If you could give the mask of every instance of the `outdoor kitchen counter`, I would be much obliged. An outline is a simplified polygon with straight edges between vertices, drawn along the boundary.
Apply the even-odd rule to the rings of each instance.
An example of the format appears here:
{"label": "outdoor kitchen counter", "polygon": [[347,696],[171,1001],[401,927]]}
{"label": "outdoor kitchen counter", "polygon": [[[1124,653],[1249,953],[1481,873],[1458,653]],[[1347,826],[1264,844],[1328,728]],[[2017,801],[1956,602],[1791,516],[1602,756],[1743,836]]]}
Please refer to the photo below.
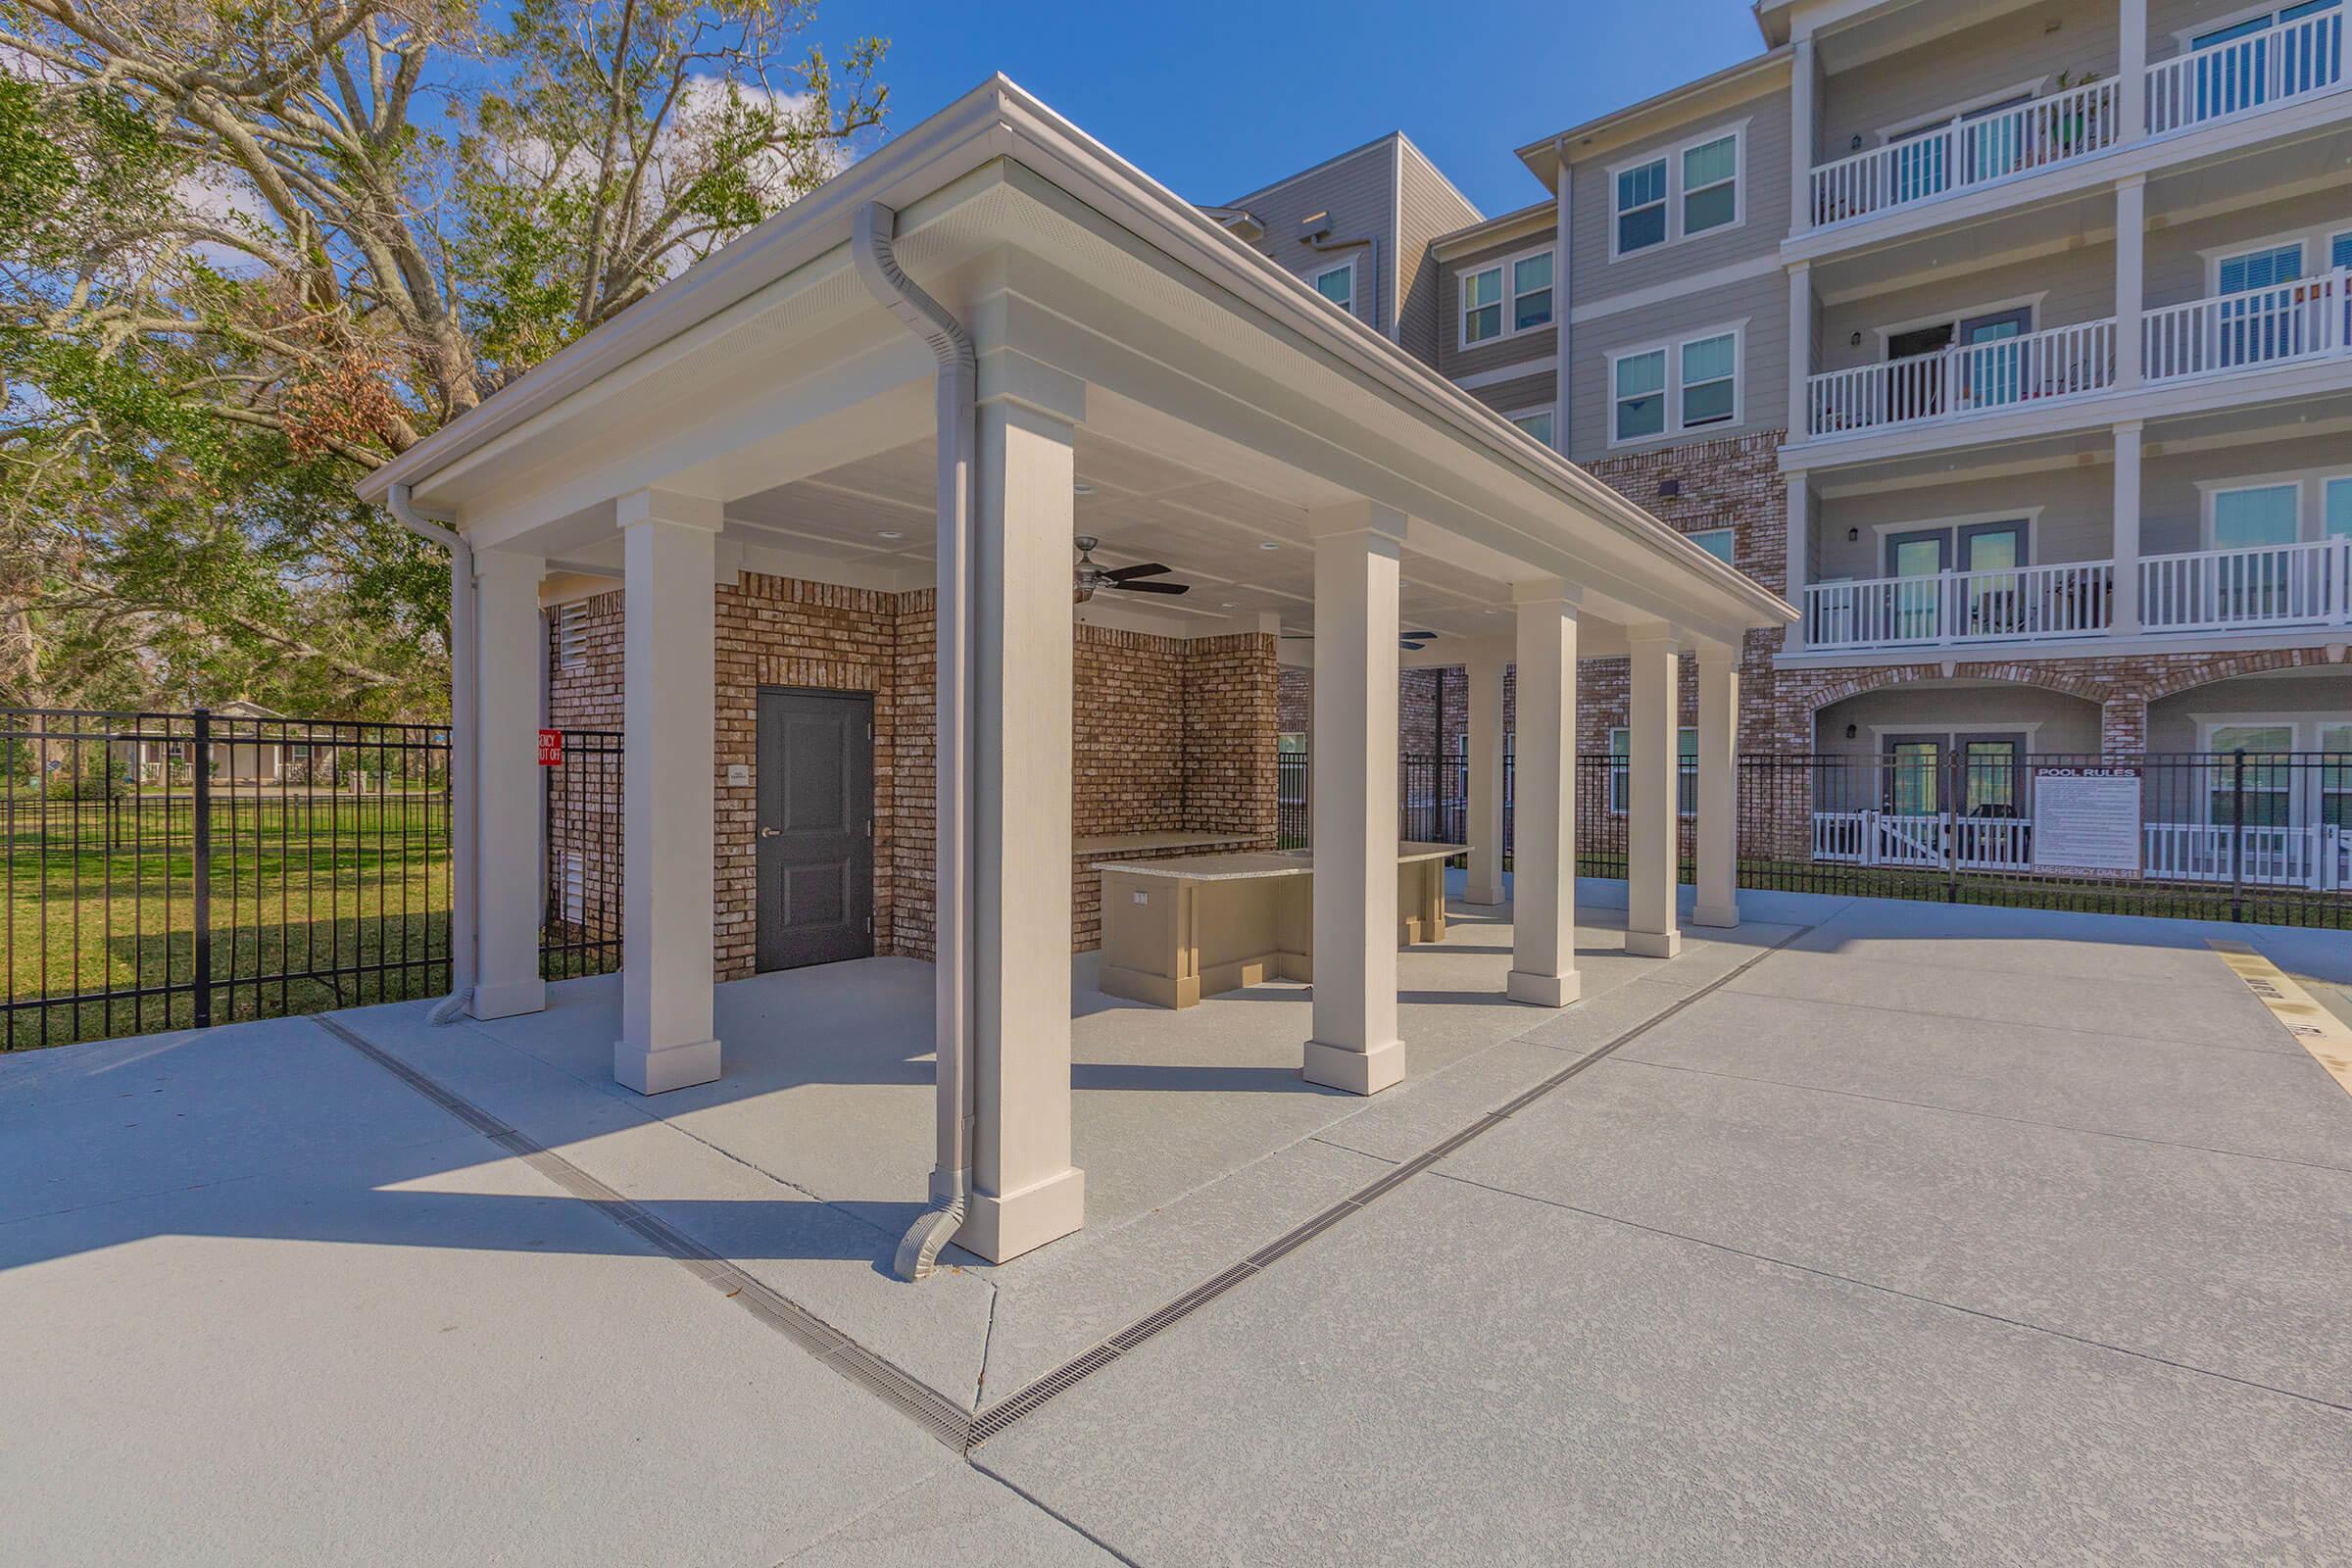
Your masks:
{"label": "outdoor kitchen counter", "polygon": [[[1273,979],[1312,981],[1312,852],[1232,853],[1096,866],[1102,876],[1101,990],[1109,995],[1170,1007],[1187,1007],[1209,996]],[[1440,941],[1445,933],[1444,861],[1467,852],[1463,845],[1405,842],[1398,845],[1398,945]]]}

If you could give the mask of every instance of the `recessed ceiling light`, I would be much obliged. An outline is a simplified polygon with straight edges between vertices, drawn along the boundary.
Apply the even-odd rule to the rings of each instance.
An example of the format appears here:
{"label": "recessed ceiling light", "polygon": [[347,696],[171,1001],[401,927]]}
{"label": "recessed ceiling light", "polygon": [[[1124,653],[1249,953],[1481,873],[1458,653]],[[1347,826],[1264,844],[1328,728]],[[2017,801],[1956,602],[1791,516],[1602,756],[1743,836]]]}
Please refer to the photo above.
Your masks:
{"label": "recessed ceiling light", "polygon": [[901,540],[904,536],[904,532],[897,530],[878,530],[877,537],[883,540],[892,541]]}
{"label": "recessed ceiling light", "polygon": [[1282,547],[1277,543],[1268,541],[1259,543],[1258,548],[1264,551],[1277,551]]}
{"label": "recessed ceiling light", "polygon": [[1074,493],[1079,496],[1088,496],[1095,493],[1095,485],[1082,481],[1076,481],[1074,485]]}
{"label": "recessed ceiling light", "polygon": [[1239,608],[1238,602],[1222,602],[1220,608],[1229,609]]}

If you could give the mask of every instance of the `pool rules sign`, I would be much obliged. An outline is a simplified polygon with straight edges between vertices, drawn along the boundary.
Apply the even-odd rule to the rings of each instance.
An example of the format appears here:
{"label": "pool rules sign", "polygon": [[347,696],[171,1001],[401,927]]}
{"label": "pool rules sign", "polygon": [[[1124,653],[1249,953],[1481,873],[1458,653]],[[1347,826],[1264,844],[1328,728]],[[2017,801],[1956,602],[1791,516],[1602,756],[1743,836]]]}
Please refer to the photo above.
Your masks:
{"label": "pool rules sign", "polygon": [[2033,862],[2036,870],[2086,870],[2134,873],[2140,871],[2142,786],[2137,770],[2120,768],[2036,768],[2033,813]]}

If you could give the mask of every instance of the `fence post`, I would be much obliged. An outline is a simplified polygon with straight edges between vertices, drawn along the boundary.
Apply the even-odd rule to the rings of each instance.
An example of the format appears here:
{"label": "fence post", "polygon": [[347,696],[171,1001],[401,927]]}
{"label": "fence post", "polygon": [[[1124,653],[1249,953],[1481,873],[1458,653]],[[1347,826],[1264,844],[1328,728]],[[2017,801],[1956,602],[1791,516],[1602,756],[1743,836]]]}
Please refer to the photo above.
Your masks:
{"label": "fence post", "polygon": [[2231,808],[2232,839],[2231,844],[2231,918],[2233,922],[2242,922],[2244,917],[2242,904],[2244,842],[2244,752],[2242,748],[2232,753]]}
{"label": "fence post", "polygon": [[192,776],[193,792],[193,853],[191,877],[193,936],[194,1027],[208,1027],[212,1021],[211,972],[210,871],[210,775],[211,716],[208,709],[198,707],[193,713]]}
{"label": "fence post", "polygon": [[1945,791],[1943,799],[1946,847],[1947,904],[1959,903],[1959,803],[1961,798],[1958,785],[1961,762],[1960,748],[1954,747],[1946,751],[1944,760]]}

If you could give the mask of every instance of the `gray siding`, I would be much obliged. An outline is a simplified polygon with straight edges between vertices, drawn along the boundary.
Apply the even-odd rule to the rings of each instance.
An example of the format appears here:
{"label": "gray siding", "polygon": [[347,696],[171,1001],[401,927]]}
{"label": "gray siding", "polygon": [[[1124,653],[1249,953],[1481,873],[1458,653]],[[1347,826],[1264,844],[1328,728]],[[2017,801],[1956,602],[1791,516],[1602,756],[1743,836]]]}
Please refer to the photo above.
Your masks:
{"label": "gray siding", "polygon": [[[1571,248],[1579,303],[1586,303],[1687,278],[1743,261],[1775,255],[1789,229],[1789,95],[1784,83],[1731,106],[1720,107],[1642,141],[1571,165]],[[1614,183],[1607,170],[1745,121],[1743,221],[1738,226],[1648,249],[1611,262],[1609,246],[1614,218]]]}
{"label": "gray siding", "polygon": [[[2019,686],[1906,686],[1869,692],[1824,708],[1816,715],[1818,751],[1830,755],[1862,760],[1876,755],[1873,731],[1940,733],[2012,729],[2031,733],[2033,751],[2057,755],[2094,753],[2101,751],[2101,710],[2096,704],[2046,689]],[[1872,778],[1865,772],[1851,780],[1858,797],[1868,795]],[[1853,739],[1844,736],[1849,723],[1858,731]]]}
{"label": "gray siding", "polygon": [[1351,253],[1358,259],[1354,312],[1357,318],[1385,335],[1388,317],[1381,281],[1396,238],[1392,195],[1395,163],[1394,138],[1383,138],[1310,174],[1224,205],[1244,207],[1265,226],[1255,248],[1301,279],[1343,258],[1341,252],[1317,252],[1300,242],[1300,221],[1317,211],[1328,211],[1331,223],[1330,242],[1372,240]]}
{"label": "gray siding", "polygon": [[2225,449],[2163,455],[2146,459],[2142,473],[2142,554],[2185,553],[2203,548],[2200,482],[2229,481],[2314,468],[2352,470],[2352,442],[2340,434],[2265,442],[2245,441]]}
{"label": "gray siding", "polygon": [[[1654,305],[1575,323],[1572,330],[1570,457],[1589,463],[1616,452],[1653,450],[1687,440],[1712,440],[1786,425],[1788,307],[1786,280],[1778,271],[1720,288],[1688,292]],[[1675,341],[1745,319],[1740,388],[1740,421],[1707,426],[1681,436],[1612,448],[1608,445],[1609,422],[1608,356],[1618,351],[1663,341]]]}
{"label": "gray siding", "polygon": [[2049,471],[1957,481],[1933,487],[1823,499],[1816,526],[1819,556],[1817,581],[1885,575],[1881,529],[1930,525],[1962,516],[2025,516],[2039,508],[2030,541],[2030,564],[2040,564],[2112,559],[2113,477],[2111,466],[2102,464]]}
{"label": "gray siding", "polygon": [[2113,0],[2068,0],[2059,6],[2039,5],[1946,32],[1920,46],[1828,76],[1820,99],[1818,163],[1834,161],[1854,151],[1884,145],[1886,130],[1906,128],[1943,109],[2026,86],[2037,93],[2052,90],[2059,73],[2078,82],[2088,73],[2112,79],[2120,59],[2119,9]]}
{"label": "gray siding", "polygon": [[1506,415],[1521,413],[1555,404],[1555,379],[1547,372],[1474,389],[1471,395],[1490,408]]}
{"label": "gray siding", "polygon": [[2183,753],[2199,750],[2198,719],[2224,719],[2236,714],[2352,713],[2352,673],[2332,671],[2242,677],[2193,689],[2149,705],[2148,749],[2153,752]]}
{"label": "gray siding", "polygon": [[[2151,231],[2145,239],[2144,298],[2149,309],[2204,298],[2208,290],[2202,250],[2247,245],[2278,235],[2316,229],[2332,232],[2352,227],[2352,184]],[[2306,265],[2311,270],[2326,267],[2327,256],[2316,247],[2306,246]]]}
{"label": "gray siding", "polygon": [[[1562,299],[1557,268],[1554,271],[1554,319],[1550,324],[1464,349],[1460,347],[1459,278],[1502,259],[1554,248],[1552,232],[1544,231],[1525,235],[1436,264],[1438,368],[1451,379],[1544,358],[1557,352],[1556,322]],[[1508,305],[1506,276],[1505,314],[1507,322]]]}
{"label": "gray siding", "polygon": [[1979,307],[2040,295],[2034,320],[2035,330],[2108,318],[2114,311],[2114,250],[2111,242],[1994,269],[1973,270],[1828,307],[1818,311],[1821,350],[1814,363],[1821,372],[1879,362],[1885,354],[1877,329],[1891,324],[1951,318]]}
{"label": "gray siding", "polygon": [[1429,365],[1439,364],[1441,326],[1449,324],[1448,298],[1442,290],[1439,265],[1429,251],[1439,237],[1480,220],[1478,213],[1416,153],[1397,143],[1401,159],[1396,243],[1399,303],[1397,341],[1408,352]]}

